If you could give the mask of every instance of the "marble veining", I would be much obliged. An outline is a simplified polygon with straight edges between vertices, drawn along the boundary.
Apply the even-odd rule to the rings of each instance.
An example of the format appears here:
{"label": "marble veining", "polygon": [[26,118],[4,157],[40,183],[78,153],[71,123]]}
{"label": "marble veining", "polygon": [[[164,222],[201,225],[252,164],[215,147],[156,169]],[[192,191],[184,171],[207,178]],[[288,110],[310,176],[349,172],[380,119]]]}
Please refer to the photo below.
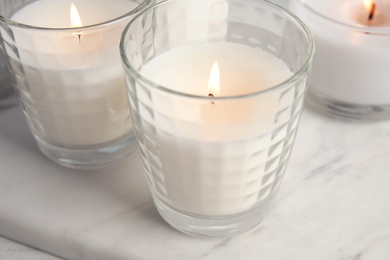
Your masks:
{"label": "marble veining", "polygon": [[60,258],[50,255],[47,253],[40,251],[36,249],[25,246],[13,241],[11,241],[2,237],[0,237],[0,259],[11,260],[15,259],[20,260],[60,260]]}

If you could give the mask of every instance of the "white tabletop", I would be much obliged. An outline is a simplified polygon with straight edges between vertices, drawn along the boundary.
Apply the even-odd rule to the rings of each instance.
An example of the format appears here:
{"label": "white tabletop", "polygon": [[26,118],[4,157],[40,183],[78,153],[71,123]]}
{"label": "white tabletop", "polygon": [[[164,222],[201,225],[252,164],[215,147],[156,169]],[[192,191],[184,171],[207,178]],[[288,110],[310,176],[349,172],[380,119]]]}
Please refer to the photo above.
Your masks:
{"label": "white tabletop", "polygon": [[2,237],[0,237],[0,259],[9,260],[17,259],[18,260],[60,260],[60,258],[48,254],[38,250],[39,249],[34,249],[13,241],[11,241]]}
{"label": "white tabletop", "polygon": [[156,212],[145,181],[138,155],[134,153],[116,165],[100,170],[83,172],[65,168],[53,163],[40,153],[18,107],[7,108],[13,101],[0,101],[0,235],[16,241],[0,238],[0,259],[38,259],[53,260],[58,258],[19,244],[25,244],[67,259],[280,259],[314,259],[367,260],[390,259],[390,121],[367,123],[356,123],[327,117],[305,109],[289,166],[275,205],[270,215],[259,227],[250,232],[233,238],[209,240],[191,237],[178,232],[165,223]]}

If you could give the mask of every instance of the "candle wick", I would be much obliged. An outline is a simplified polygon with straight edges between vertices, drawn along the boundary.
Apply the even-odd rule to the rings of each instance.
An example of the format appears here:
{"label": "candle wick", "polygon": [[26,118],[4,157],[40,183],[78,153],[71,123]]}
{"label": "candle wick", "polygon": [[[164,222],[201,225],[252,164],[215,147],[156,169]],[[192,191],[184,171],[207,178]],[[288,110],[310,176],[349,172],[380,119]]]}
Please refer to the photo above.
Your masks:
{"label": "candle wick", "polygon": [[[211,93],[209,93],[208,95],[209,97],[213,97],[215,96]],[[214,105],[215,104],[213,101],[210,103]]]}
{"label": "candle wick", "polygon": [[370,11],[368,18],[369,21],[373,20],[376,8],[376,4],[374,3],[372,3]]}
{"label": "candle wick", "polygon": [[80,46],[81,44],[81,33],[76,34],[78,35],[79,43]]}

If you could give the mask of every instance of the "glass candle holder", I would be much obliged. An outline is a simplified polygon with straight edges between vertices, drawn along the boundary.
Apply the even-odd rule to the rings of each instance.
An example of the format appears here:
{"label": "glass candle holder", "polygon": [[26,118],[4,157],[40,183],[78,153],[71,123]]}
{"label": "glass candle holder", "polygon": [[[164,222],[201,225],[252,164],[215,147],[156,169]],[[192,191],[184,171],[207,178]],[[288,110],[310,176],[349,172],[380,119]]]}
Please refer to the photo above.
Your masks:
{"label": "glass candle holder", "polygon": [[2,60],[0,62],[0,102],[2,99],[6,99],[14,94],[13,89],[7,72],[4,64]]}
{"label": "glass candle holder", "polygon": [[149,4],[150,0],[134,0],[96,1],[92,4],[85,1],[74,1],[71,6],[69,1],[43,0],[45,1],[0,0],[0,11],[1,53],[11,75],[11,79],[27,122],[38,144],[40,150],[50,159],[61,165],[77,168],[94,168],[107,165],[129,154],[133,146],[134,135],[129,115],[129,109],[119,51],[120,35],[132,16]]}
{"label": "glass candle holder", "polygon": [[131,115],[148,183],[159,213],[172,226],[186,233],[200,236],[219,237],[232,236],[250,229],[260,223],[268,213],[284,175],[298,125],[314,49],[312,38],[306,27],[293,15],[284,9],[266,1],[250,0],[246,1],[234,0],[171,0],[154,5],[132,19],[122,36],[121,48],[131,107]]}
{"label": "glass candle holder", "polygon": [[336,0],[323,1],[307,0],[295,0],[290,2],[291,8],[303,21],[307,23],[313,34],[316,44],[316,53],[314,59],[307,102],[313,108],[346,118],[362,120],[390,119],[390,90],[389,86],[390,50],[390,0],[373,1],[371,6],[365,7],[362,0],[349,0],[341,2]]}

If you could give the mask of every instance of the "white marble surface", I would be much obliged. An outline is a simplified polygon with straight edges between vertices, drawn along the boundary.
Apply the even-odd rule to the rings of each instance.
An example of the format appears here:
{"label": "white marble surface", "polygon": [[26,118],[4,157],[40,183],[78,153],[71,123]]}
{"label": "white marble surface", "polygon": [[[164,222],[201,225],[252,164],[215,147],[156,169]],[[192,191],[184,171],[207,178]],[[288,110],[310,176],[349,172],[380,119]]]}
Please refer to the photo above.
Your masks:
{"label": "white marble surface", "polygon": [[305,109],[292,157],[274,209],[262,225],[249,233],[232,238],[210,240],[191,237],[175,231],[160,218],[154,207],[141,171],[141,166],[136,153],[115,166],[100,170],[83,172],[64,168],[48,161],[38,150],[19,109],[15,108],[0,111],[0,235],[68,259],[260,259],[322,259],[363,260],[390,259],[390,121],[370,123],[354,123],[326,117]]}
{"label": "white marble surface", "polygon": [[11,241],[2,237],[0,237],[0,259],[9,260],[15,259],[20,260],[60,260],[60,258],[53,256],[33,248],[25,246],[13,241]]}

